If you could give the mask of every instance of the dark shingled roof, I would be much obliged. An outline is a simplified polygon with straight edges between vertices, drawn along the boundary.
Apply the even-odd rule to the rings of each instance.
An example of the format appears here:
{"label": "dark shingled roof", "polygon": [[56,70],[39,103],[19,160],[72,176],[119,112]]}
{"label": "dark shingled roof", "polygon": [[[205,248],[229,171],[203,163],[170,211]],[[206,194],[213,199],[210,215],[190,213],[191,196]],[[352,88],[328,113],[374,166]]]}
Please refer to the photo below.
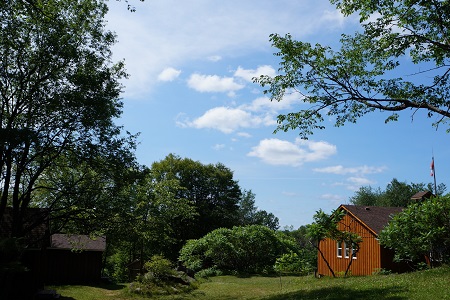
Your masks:
{"label": "dark shingled roof", "polygon": [[385,207],[369,206],[347,205],[341,205],[341,207],[365,224],[371,230],[377,235],[381,232],[381,231],[388,223],[391,220],[392,216],[400,212],[405,208],[401,207]]}
{"label": "dark shingled roof", "polygon": [[76,250],[93,251],[104,251],[106,247],[106,237],[103,236],[92,239],[87,235],[62,234],[53,234],[51,237],[51,242],[50,247],[56,249]]}

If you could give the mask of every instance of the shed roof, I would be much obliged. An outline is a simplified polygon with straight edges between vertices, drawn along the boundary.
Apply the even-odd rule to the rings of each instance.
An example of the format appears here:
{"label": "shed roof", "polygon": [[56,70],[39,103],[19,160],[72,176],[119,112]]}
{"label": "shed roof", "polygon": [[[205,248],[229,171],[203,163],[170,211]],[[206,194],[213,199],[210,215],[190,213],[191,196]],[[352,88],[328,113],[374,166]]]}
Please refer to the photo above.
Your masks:
{"label": "shed roof", "polygon": [[422,200],[432,198],[430,197],[435,196],[429,191],[422,191],[415,194],[410,198],[413,200]]}
{"label": "shed roof", "polygon": [[53,234],[51,237],[50,248],[57,249],[71,250],[94,251],[104,251],[106,247],[106,237],[103,236],[95,238],[96,239],[91,238],[87,235],[63,234]]}
{"label": "shed roof", "polygon": [[372,231],[377,235],[381,232],[381,231],[388,223],[391,220],[392,216],[400,212],[405,208],[401,207],[386,207],[370,206],[348,205],[341,205],[341,207],[358,219],[363,223]]}

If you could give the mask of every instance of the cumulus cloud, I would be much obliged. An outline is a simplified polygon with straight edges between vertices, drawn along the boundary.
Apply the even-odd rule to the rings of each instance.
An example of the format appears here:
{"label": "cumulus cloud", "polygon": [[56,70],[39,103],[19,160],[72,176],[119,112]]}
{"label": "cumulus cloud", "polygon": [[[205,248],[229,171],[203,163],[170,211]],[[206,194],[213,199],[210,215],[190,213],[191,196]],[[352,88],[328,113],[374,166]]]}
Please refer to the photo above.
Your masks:
{"label": "cumulus cloud", "polygon": [[237,83],[233,77],[220,77],[216,75],[212,75],[192,74],[188,80],[188,86],[193,89],[200,92],[233,92],[244,88],[244,85]]}
{"label": "cumulus cloud", "polygon": [[310,162],[323,160],[333,155],[337,152],[336,146],[323,141],[317,141],[304,140],[297,138],[294,143],[288,141],[277,139],[265,139],[260,141],[259,145],[253,147],[251,152],[247,154],[250,156],[259,158],[265,163],[273,165],[281,165],[300,166],[306,162]]}
{"label": "cumulus cloud", "polygon": [[367,178],[361,176],[357,176],[355,177],[351,177],[347,178],[346,182],[348,183],[344,184],[348,190],[355,191],[356,191],[362,186],[368,186],[376,183],[376,181],[371,180]]}
{"label": "cumulus cloud", "polygon": [[200,129],[207,128],[215,129],[227,134],[231,133],[241,128],[255,128],[267,123],[273,122],[273,120],[268,120],[263,117],[255,116],[248,112],[239,108],[217,107],[209,110],[202,116],[192,121],[178,121],[179,125],[183,127],[192,127]]}
{"label": "cumulus cloud", "polygon": [[181,71],[171,67],[167,67],[169,68],[165,68],[158,76],[158,80],[161,81],[172,81],[178,77],[181,73]]}
{"label": "cumulus cloud", "polygon": [[[178,125],[182,127],[192,127],[200,129],[209,128],[216,129],[226,133],[230,133],[240,129],[257,128],[264,126],[277,126],[276,117],[282,109],[288,109],[302,101],[301,99],[292,97],[280,102],[271,102],[268,97],[259,97],[248,104],[244,104],[234,107],[216,107],[207,111],[201,116],[192,121],[182,121],[182,123],[178,117]],[[242,132],[238,134],[248,137],[251,134]]]}
{"label": "cumulus cloud", "polygon": [[336,10],[328,1],[284,1],[282,6],[273,1],[208,1],[204,0],[184,1],[164,0],[140,4],[136,3],[137,12],[131,16],[124,12],[123,2],[108,1],[109,11],[107,17],[109,29],[117,33],[119,41],[114,47],[113,51],[115,59],[125,59],[127,70],[131,75],[127,83],[127,93],[141,94],[150,89],[164,66],[170,64],[185,65],[190,62],[206,58],[233,57],[250,54],[254,51],[265,51],[269,49],[268,36],[274,32],[290,32],[296,37],[300,39],[319,33],[325,28],[334,28],[341,25],[342,20],[325,11]]}
{"label": "cumulus cloud", "polygon": [[272,77],[276,76],[276,71],[272,66],[268,65],[262,65],[264,66],[259,66],[256,70],[250,69],[243,69],[243,68],[239,66],[237,70],[235,71],[234,76],[237,77],[241,78],[249,82],[253,82],[253,78],[255,77],[259,77],[262,75],[267,75],[271,77]]}
{"label": "cumulus cloud", "polygon": [[246,132],[238,132],[237,135],[244,138],[250,138],[252,135]]}
{"label": "cumulus cloud", "polygon": [[[210,109],[201,116],[191,121],[186,118],[185,114],[179,114],[177,121],[178,126],[186,128],[189,127],[200,129],[215,129],[227,134],[244,129],[257,128],[264,126],[274,126],[276,122],[273,116],[269,114],[262,114],[258,115],[239,107],[233,108],[221,106]],[[237,135],[244,137],[250,137],[250,133],[240,132]]]}

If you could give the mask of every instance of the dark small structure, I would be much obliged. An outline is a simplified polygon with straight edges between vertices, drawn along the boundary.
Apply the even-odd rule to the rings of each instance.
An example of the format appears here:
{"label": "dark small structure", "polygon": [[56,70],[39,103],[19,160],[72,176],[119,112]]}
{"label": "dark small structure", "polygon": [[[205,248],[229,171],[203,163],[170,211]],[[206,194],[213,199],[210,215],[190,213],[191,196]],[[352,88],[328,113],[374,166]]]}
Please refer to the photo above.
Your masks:
{"label": "dark small structure", "polygon": [[136,259],[134,260],[128,264],[126,266],[128,270],[128,280],[130,281],[134,281],[138,275],[139,275],[142,273],[142,269],[143,267],[140,260],[138,259]]}
{"label": "dark small structure", "polygon": [[[0,299],[18,299],[20,300],[29,298],[39,289],[43,288],[45,281],[45,249],[48,245],[48,230],[49,226],[48,215],[48,210],[37,208],[30,208],[26,210],[22,216],[22,236],[20,239],[12,238],[13,226],[13,209],[7,206],[3,215],[0,219]],[[19,261],[22,265],[18,264]]]}
{"label": "dark small structure", "polygon": [[434,197],[433,193],[432,193],[429,191],[421,191],[412,196],[411,199],[414,202],[421,202],[432,197]]}
{"label": "dark small structure", "polygon": [[101,281],[102,263],[102,259],[106,246],[106,237],[91,238],[86,235],[58,234],[53,234],[50,239],[50,245],[47,249],[47,284],[78,284],[95,283]]}

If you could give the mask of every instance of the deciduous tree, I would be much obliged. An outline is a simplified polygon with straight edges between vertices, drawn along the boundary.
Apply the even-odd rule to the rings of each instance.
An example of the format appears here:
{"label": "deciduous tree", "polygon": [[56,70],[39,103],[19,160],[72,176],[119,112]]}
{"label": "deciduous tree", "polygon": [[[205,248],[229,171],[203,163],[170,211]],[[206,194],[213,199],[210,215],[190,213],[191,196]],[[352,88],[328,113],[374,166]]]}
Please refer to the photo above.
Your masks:
{"label": "deciduous tree", "polygon": [[0,219],[8,202],[13,206],[13,236],[23,236],[22,217],[30,203],[37,188],[36,184],[46,170],[53,167],[58,158],[64,155],[75,156],[78,161],[87,161],[93,158],[113,156],[130,146],[133,141],[133,137],[125,133],[114,123],[114,119],[120,116],[122,105],[119,96],[121,89],[120,79],[126,77],[122,62],[112,63],[110,47],[115,43],[115,37],[113,33],[105,29],[104,17],[107,11],[107,6],[103,1],[91,0],[41,0],[37,1],[0,1],[0,54],[2,58],[0,64],[0,123],[0,185]]}
{"label": "deciduous tree", "polygon": [[[405,207],[412,203],[410,198],[415,194],[422,191],[433,191],[434,189],[431,183],[427,185],[423,183],[414,183],[400,182],[395,178],[386,186],[385,190],[375,189],[369,186],[364,186],[355,192],[354,196],[350,197],[349,201],[354,205],[377,206],[400,207]],[[442,183],[438,185],[437,191],[439,196],[444,194],[446,189],[446,185]]]}
{"label": "deciduous tree", "polygon": [[[230,228],[238,224],[238,215],[239,209],[238,204],[241,197],[241,190],[237,182],[233,177],[233,172],[222,164],[203,164],[198,161],[170,154],[164,159],[158,162],[153,163],[151,167],[151,171],[156,182],[175,179],[178,181],[180,187],[174,196],[177,198],[187,199],[195,208],[197,215],[195,219],[189,222],[180,221],[177,227],[177,231],[180,240],[186,241],[187,239],[200,238],[212,230],[223,227]],[[172,222],[178,222],[175,218]]]}
{"label": "deciduous tree", "polygon": [[270,39],[274,47],[280,50],[275,54],[281,58],[280,74],[274,77],[263,76],[254,80],[267,89],[264,92],[270,94],[272,100],[281,101],[286,93],[298,93],[300,98],[306,103],[306,107],[287,114],[278,116],[278,131],[298,130],[301,137],[306,138],[316,130],[325,128],[324,120],[334,119],[335,126],[341,126],[348,122],[354,123],[365,114],[380,111],[389,112],[385,122],[398,120],[400,111],[408,110],[413,119],[417,111],[424,111],[431,120],[434,127],[445,124],[450,116],[450,52],[449,39],[450,17],[450,1],[389,0],[385,1],[347,0],[330,0],[344,16],[358,15],[363,30],[352,35],[344,34],[340,40],[341,46],[338,50],[319,44],[313,45],[307,42],[294,40],[290,34],[283,36],[276,34],[271,35]]}
{"label": "deciduous tree", "polygon": [[241,197],[238,204],[239,208],[238,217],[239,215],[239,225],[243,226],[248,225],[263,225],[273,230],[277,230],[279,227],[279,219],[275,215],[264,210],[259,210],[255,205],[255,199],[256,195],[250,190],[245,190]]}
{"label": "deciduous tree", "polygon": [[436,263],[441,263],[448,262],[450,258],[450,196],[437,197],[426,200],[424,202],[412,204],[403,211],[395,215],[389,223],[381,232],[379,236],[381,244],[395,250],[395,257],[399,260],[411,262],[416,262],[422,260],[427,257],[431,266]]}

